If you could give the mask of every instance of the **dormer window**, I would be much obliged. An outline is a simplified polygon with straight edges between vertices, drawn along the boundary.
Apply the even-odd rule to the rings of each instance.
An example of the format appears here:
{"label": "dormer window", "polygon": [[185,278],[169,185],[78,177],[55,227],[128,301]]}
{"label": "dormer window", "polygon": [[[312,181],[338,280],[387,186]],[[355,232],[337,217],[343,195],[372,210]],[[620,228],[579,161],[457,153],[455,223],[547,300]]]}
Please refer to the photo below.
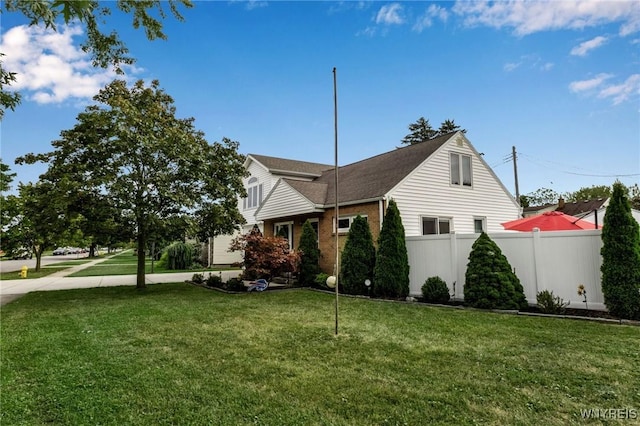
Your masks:
{"label": "dormer window", "polygon": [[262,201],[263,197],[263,185],[259,183],[257,177],[251,177],[247,183],[247,196],[243,202],[243,209],[253,209],[258,207]]}
{"label": "dormer window", "polygon": [[472,186],[472,177],[471,156],[457,153],[450,153],[450,162],[451,184],[454,185],[470,187]]}

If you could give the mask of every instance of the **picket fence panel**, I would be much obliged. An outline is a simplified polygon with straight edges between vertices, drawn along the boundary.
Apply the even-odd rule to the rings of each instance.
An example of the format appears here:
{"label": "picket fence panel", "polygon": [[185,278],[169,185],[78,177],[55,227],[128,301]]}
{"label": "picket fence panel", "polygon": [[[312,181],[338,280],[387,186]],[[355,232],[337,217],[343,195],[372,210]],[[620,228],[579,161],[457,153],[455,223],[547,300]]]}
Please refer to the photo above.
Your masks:
{"label": "picket fence panel", "polygon": [[[548,290],[560,297],[572,308],[585,309],[606,310],[601,288],[601,230],[581,230],[583,231],[523,232],[489,233],[490,237],[500,248],[515,271],[523,286],[527,300],[531,305],[536,304],[536,296],[539,291]],[[447,284],[455,300],[463,300],[465,276],[469,254],[478,234],[453,234],[407,237],[406,242],[410,267],[410,295],[420,296],[422,286],[427,278],[439,275]],[[584,285],[587,292],[587,304],[577,292],[580,284]]]}

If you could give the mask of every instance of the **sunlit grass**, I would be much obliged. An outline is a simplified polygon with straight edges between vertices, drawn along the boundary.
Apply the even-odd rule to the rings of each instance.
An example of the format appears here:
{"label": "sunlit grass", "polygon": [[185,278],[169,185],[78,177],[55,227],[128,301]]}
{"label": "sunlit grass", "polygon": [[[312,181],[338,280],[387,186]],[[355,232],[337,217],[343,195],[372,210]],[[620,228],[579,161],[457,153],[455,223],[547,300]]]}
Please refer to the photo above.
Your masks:
{"label": "sunlit grass", "polygon": [[126,287],[32,293],[2,308],[0,396],[2,405],[0,424],[293,424],[515,424],[548,425],[581,424],[580,408],[640,408],[640,328],[569,320],[527,317],[348,298],[340,298],[339,335],[334,337],[334,296],[305,290],[230,295],[183,284],[162,284],[141,291]]}
{"label": "sunlit grass", "polygon": [[[56,266],[41,267],[41,270],[37,272],[32,268],[28,269],[27,274],[27,278],[31,279],[44,277],[65,269],[68,269],[69,265],[67,266],[60,266],[56,265]],[[16,280],[23,279],[20,275],[20,271],[13,271],[9,272],[0,272],[0,280],[4,281],[7,280]]]}

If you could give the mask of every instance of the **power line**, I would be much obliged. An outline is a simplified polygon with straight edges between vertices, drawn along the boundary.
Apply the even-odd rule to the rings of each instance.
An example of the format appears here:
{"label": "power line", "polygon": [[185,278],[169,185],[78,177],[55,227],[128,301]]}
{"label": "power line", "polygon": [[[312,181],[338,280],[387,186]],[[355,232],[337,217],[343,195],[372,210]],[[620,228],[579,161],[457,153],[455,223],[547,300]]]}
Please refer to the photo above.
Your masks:
{"label": "power line", "polygon": [[[529,161],[542,167],[548,168],[563,173],[573,175],[591,177],[601,177],[605,178],[616,177],[631,177],[640,176],[640,173],[626,174],[604,174],[582,173],[559,169],[556,167],[551,167],[539,162],[544,162],[557,165],[566,166],[566,164],[559,163],[547,160],[540,159],[524,153],[519,152],[519,156],[523,157]],[[576,167],[572,167],[579,170],[587,170]]]}

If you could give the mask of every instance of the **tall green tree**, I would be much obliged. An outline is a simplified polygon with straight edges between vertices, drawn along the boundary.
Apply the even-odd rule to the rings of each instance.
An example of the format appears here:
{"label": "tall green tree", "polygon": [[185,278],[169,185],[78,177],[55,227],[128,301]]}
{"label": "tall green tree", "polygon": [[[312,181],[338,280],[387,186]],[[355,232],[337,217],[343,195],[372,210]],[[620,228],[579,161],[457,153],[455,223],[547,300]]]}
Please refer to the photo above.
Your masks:
{"label": "tall green tree", "polygon": [[12,231],[21,245],[29,248],[36,257],[36,265],[35,270],[39,271],[41,267],[41,260],[44,250],[52,247],[54,243],[63,239],[67,239],[74,230],[71,226],[71,222],[67,212],[67,204],[55,186],[49,182],[39,182],[19,185],[20,204],[19,208],[20,214],[17,221],[12,226]]}
{"label": "tall green tree", "polygon": [[406,297],[409,293],[409,266],[405,238],[405,233],[398,208],[394,200],[390,200],[385,215],[381,231],[378,240],[378,248],[374,270],[373,286],[375,295],[383,297]]}
{"label": "tall green tree", "polygon": [[464,296],[465,304],[473,307],[485,309],[523,309],[527,307],[527,303],[522,285],[513,271],[507,259],[502,253],[499,247],[484,231],[476,240],[472,246],[465,275]]}
{"label": "tall green tree", "polygon": [[587,200],[600,199],[600,198],[605,199],[611,197],[611,187],[604,185],[598,185],[600,186],[583,187],[574,192],[570,192],[565,195],[565,199],[570,202],[583,201]]}
{"label": "tall green tree", "polygon": [[423,118],[425,117],[421,117],[414,123],[412,123],[408,126],[410,133],[405,136],[400,143],[407,145],[412,145],[423,142],[427,141],[437,136],[437,131],[433,129],[428,119]]}
{"label": "tall green tree", "polygon": [[[525,195],[528,205],[533,206],[541,206],[547,204],[553,204],[558,203],[558,201],[561,196],[559,193],[554,190],[547,188],[539,188],[537,190]],[[523,200],[522,195],[521,197],[521,203]]]}
{"label": "tall green tree", "polygon": [[[243,194],[242,175],[244,157],[237,152],[238,143],[225,138],[222,142],[208,143],[202,132],[195,129],[193,118],[180,119],[176,117],[172,98],[161,89],[158,81],[154,81],[147,87],[143,81],[138,81],[129,88],[125,82],[116,80],[100,91],[93,99],[99,104],[87,107],[78,117],[74,128],[61,132],[61,139],[53,142],[54,151],[46,154],[29,154],[17,161],[31,163],[37,161],[49,162],[59,180],[74,180],[82,183],[87,188],[109,196],[114,207],[130,218],[135,227],[138,251],[137,288],[145,288],[145,249],[149,236],[156,222],[183,215],[192,216],[206,205],[219,204],[237,210],[236,194]],[[237,218],[237,212],[231,211],[230,215]]]}
{"label": "tall green tree", "polygon": [[365,280],[373,281],[376,253],[369,225],[366,219],[358,215],[354,220],[349,230],[348,237],[343,250],[341,258],[341,276],[339,282],[342,284],[344,293],[367,295],[368,289],[365,284]]}
{"label": "tall green tree", "polygon": [[461,129],[461,127],[455,123],[456,122],[452,119],[447,119],[441,123],[440,127],[437,132],[437,136],[442,135],[453,132],[460,131],[463,133],[466,133],[466,129]]}
{"label": "tall green tree", "polygon": [[318,245],[318,237],[309,220],[306,220],[302,228],[298,250],[300,254],[299,280],[298,280],[301,285],[313,285],[316,277],[320,270],[319,264],[320,252]]}
{"label": "tall green tree", "polygon": [[[192,0],[119,0],[111,4],[94,0],[6,0],[0,4],[0,13],[19,13],[30,20],[29,25],[39,25],[55,30],[60,22],[69,23],[73,21],[79,22],[85,29],[88,38],[82,46],[83,50],[91,54],[93,66],[105,68],[112,65],[118,73],[122,73],[121,64],[134,64],[134,59],[128,55],[128,50],[115,31],[108,32],[103,27],[106,23],[108,17],[115,9],[132,17],[132,26],[136,29],[143,28],[148,40],[166,39],[162,21],[168,16],[166,7],[179,22],[184,20],[180,10],[181,6],[188,8],[192,7]],[[2,65],[1,58],[4,54],[0,53],[0,120],[6,109],[14,109],[20,102],[20,94],[6,90],[16,80],[16,73],[6,70]]]}
{"label": "tall green tree", "polygon": [[640,320],[640,230],[638,224],[631,214],[631,209],[629,201],[626,195],[626,189],[619,181],[613,184],[613,192],[605,214],[602,235],[603,244],[601,252],[603,262],[601,267],[602,275],[602,290],[606,306],[612,314],[621,318]]}

